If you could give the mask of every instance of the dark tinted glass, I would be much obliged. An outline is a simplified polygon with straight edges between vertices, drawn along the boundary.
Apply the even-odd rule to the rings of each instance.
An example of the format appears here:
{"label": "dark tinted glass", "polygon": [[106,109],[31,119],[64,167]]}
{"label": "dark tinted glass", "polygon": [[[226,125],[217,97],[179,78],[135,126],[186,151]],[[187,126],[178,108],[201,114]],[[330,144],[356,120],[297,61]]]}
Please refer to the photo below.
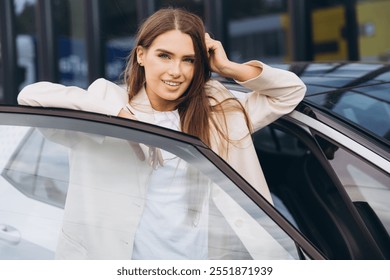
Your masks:
{"label": "dark tinted glass", "polygon": [[331,111],[340,117],[345,119],[383,139],[389,143],[390,141],[390,104],[388,100],[390,94],[388,89],[389,85],[390,84],[384,85],[365,87],[363,92],[361,89],[317,95],[308,97],[307,99],[320,105]]}

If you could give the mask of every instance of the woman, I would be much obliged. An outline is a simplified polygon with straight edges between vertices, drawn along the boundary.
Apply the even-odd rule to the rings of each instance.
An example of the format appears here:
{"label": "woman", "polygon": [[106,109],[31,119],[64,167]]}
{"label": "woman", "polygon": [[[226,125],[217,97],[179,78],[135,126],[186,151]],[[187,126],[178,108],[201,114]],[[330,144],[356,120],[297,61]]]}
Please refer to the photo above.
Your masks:
{"label": "woman", "polygon": [[[221,43],[211,38],[205,31],[203,23],[199,17],[182,9],[161,9],[148,18],[140,28],[124,74],[127,91],[103,79],[96,80],[86,92],[81,89],[42,82],[31,85],[22,90],[18,98],[19,103],[23,105],[78,109],[138,120],[155,124],[168,123],[166,127],[184,132],[198,137],[232,166],[267,199],[272,203],[272,199],[255,152],[251,137],[251,131],[260,129],[285,114],[291,112],[304,96],[305,87],[301,80],[293,73],[268,66],[258,61],[253,61],[243,64],[233,62],[228,59]],[[140,218],[134,222],[138,230],[132,231],[129,243],[134,244],[129,250],[132,258],[166,258],[164,255],[156,255],[145,247],[166,249],[171,244],[161,244],[173,236],[157,238],[150,242],[158,234],[158,229],[150,229],[150,223],[156,220],[154,206],[146,204],[141,210]],[[191,231],[192,237],[180,239],[187,245],[179,246],[176,253],[167,258],[190,258],[199,259],[210,257],[207,248],[197,254],[187,255],[189,239],[204,245],[197,247],[207,247],[207,231]],[[229,91],[218,82],[211,79],[211,72],[234,80],[253,91],[242,100],[235,99]],[[158,150],[153,153],[159,155],[163,168],[156,168],[156,160],[151,159],[156,169],[147,180],[147,196],[153,197],[158,196],[158,192],[153,186],[153,181],[163,177],[169,168],[170,154],[159,154]],[[214,201],[220,201],[221,192],[214,192],[212,188],[202,192],[200,202],[195,207],[200,223],[207,224],[207,197],[211,197]],[[184,164],[178,177],[189,172]],[[181,162],[174,162],[171,171],[179,166]],[[182,233],[182,225],[176,225]],[[193,196],[192,192],[182,195]],[[81,230],[75,230],[79,235]]]}

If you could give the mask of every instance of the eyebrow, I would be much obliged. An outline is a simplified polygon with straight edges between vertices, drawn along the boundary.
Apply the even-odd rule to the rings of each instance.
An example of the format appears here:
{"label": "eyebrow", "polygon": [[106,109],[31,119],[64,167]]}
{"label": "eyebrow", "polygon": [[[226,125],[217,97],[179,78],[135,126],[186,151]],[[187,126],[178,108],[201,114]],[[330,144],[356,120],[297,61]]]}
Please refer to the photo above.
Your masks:
{"label": "eyebrow", "polygon": [[[170,55],[176,55],[170,51],[163,49],[156,49],[155,52],[162,52],[166,53]],[[185,55],[182,57],[189,58],[195,58],[195,54],[187,54],[189,55]]]}

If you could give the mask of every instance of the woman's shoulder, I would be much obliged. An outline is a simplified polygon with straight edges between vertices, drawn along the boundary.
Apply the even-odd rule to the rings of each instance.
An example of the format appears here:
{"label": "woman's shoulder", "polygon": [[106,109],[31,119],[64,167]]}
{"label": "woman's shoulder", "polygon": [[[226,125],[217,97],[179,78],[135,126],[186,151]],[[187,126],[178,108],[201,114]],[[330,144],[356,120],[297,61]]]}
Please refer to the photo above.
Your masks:
{"label": "woman's shoulder", "polygon": [[127,91],[125,85],[117,84],[104,78],[100,78],[96,80],[88,87],[88,91],[105,92],[110,92],[114,91],[120,94],[122,94],[127,95]]}

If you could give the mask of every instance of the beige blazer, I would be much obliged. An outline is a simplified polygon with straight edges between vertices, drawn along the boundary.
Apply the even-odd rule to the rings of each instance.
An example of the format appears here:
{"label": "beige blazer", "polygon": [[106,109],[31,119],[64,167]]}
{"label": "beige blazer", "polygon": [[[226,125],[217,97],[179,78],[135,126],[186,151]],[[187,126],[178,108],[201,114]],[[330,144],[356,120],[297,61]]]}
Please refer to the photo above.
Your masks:
{"label": "beige blazer", "polygon": [[[145,196],[145,181],[150,170],[148,166],[141,164],[138,168],[143,170],[132,170],[138,174],[144,174],[137,182],[133,182],[130,189],[128,178],[115,179],[115,184],[112,199],[99,192],[99,188],[113,187],[112,181],[114,176],[107,175],[104,167],[114,163],[101,161],[101,153],[112,150],[117,151],[119,159],[121,153],[132,154],[130,146],[112,139],[97,139],[93,138],[71,143],[72,150],[71,159],[71,179],[66,208],[63,228],[58,250],[60,258],[82,259],[87,258],[100,259],[109,259],[114,258],[127,259],[131,257],[133,239],[143,205],[138,199]],[[255,131],[267,125],[283,115],[291,112],[302,99],[305,92],[305,85],[296,75],[290,72],[274,68],[257,61],[252,61],[248,63],[263,68],[262,73],[257,77],[240,84],[252,90],[241,101],[249,116],[252,126]],[[76,109],[116,116],[122,108],[126,106],[128,99],[125,89],[104,79],[98,79],[85,90],[79,88],[44,82],[35,83],[24,88],[18,96],[18,102],[22,105]],[[229,144],[228,154],[221,154],[219,149],[222,140],[217,137],[212,137],[211,148],[220,155],[255,188],[272,203],[271,197],[252,142],[243,115],[235,112],[226,113],[228,127],[227,132],[230,139],[241,141]],[[266,251],[263,246],[264,240],[260,241],[249,233],[261,230],[258,223],[252,220],[239,205],[232,200],[222,189],[214,186],[211,190],[211,196],[218,209],[226,215],[226,219],[253,258],[261,258],[261,251]],[[145,91],[143,88],[130,103],[130,109],[139,121],[155,124],[153,111]],[[218,101],[233,96],[224,86],[215,80],[210,80],[207,85],[207,93]],[[99,212],[99,209],[87,210],[88,201],[92,201],[90,207],[96,207],[99,201],[110,209]],[[126,163],[121,163],[122,167],[134,166],[135,156],[129,156]],[[90,188],[83,181],[93,180],[96,187],[92,196]],[[79,166],[76,161],[91,162],[91,170],[85,170],[85,166]],[[107,151],[97,146],[102,140],[107,144]],[[94,149],[99,150],[100,159],[94,157]],[[58,137],[62,139],[74,139],[67,137]],[[130,212],[134,215],[122,215]],[[111,227],[118,230],[113,232]],[[212,116],[218,120],[219,116]],[[121,208],[116,201],[120,201]],[[98,167],[93,167],[98,162]],[[214,130],[211,135],[215,136]],[[272,252],[278,251],[273,248]]]}

